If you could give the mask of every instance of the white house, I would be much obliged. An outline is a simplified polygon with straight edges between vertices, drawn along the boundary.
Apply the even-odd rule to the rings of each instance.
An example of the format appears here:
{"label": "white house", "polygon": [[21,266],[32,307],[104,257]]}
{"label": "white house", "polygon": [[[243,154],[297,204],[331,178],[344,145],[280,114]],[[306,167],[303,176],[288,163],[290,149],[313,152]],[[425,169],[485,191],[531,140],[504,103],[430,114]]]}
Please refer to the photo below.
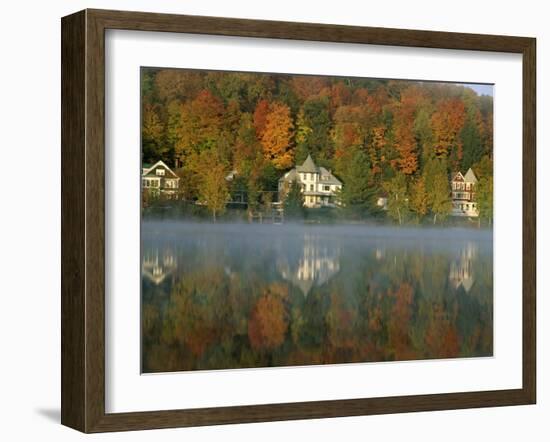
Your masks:
{"label": "white house", "polygon": [[171,198],[176,197],[178,191],[180,178],[162,161],[160,160],[153,165],[143,164],[142,169],[142,190],[150,192],[158,195],[162,194]]}
{"label": "white house", "polygon": [[452,209],[451,214],[452,216],[473,217],[478,217],[479,213],[476,201],[476,188],[478,181],[471,167],[464,176],[461,172],[456,172],[451,181],[452,199]]}
{"label": "white house", "polygon": [[309,208],[330,207],[336,207],[339,203],[337,198],[338,192],[342,187],[342,183],[326,168],[317,166],[309,154],[303,164],[294,168],[281,177],[278,183],[279,200],[283,201],[293,182],[297,182],[301,187],[302,192],[304,196],[304,206]]}

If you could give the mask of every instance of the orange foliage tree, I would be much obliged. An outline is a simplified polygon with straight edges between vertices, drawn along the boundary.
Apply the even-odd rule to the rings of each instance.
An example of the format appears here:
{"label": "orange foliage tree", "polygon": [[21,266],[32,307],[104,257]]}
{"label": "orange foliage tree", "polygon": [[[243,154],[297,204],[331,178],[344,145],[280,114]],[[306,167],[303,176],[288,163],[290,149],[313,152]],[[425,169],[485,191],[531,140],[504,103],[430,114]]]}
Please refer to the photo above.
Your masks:
{"label": "orange foliage tree", "polygon": [[280,169],[285,169],[290,167],[293,163],[293,158],[292,141],[294,125],[291,116],[289,107],[283,103],[277,102],[273,102],[269,107],[269,112],[266,117],[265,127],[260,140],[262,144],[265,158],[271,161],[275,168]]}
{"label": "orange foliage tree", "polygon": [[442,158],[449,158],[453,168],[457,169],[459,163],[462,158],[462,144],[459,135],[464,125],[466,115],[464,102],[458,98],[446,98],[439,101],[431,120],[435,143],[435,152],[437,157]]}
{"label": "orange foliage tree", "polygon": [[382,124],[373,127],[372,132],[372,139],[368,152],[373,174],[375,176],[382,172],[381,164],[384,160],[382,153],[384,148],[386,145],[386,140],[385,136],[386,132],[386,127]]}
{"label": "orange foliage tree", "polygon": [[288,288],[280,284],[272,284],[258,300],[253,309],[248,324],[248,335],[250,343],[253,349],[260,350],[258,349],[271,350],[280,346],[284,341],[288,325],[288,314],[284,302],[288,295]]}
{"label": "orange foliage tree", "polygon": [[327,87],[329,83],[327,77],[309,76],[293,76],[291,82],[292,89],[295,93],[301,100],[305,100],[319,95],[322,90]]}
{"label": "orange foliage tree", "polygon": [[258,139],[261,139],[265,129],[267,121],[267,116],[269,112],[270,108],[269,101],[265,99],[261,99],[256,105],[253,117],[253,122],[256,132]]}
{"label": "orange foliage tree", "polygon": [[417,86],[412,86],[401,91],[400,100],[394,107],[394,130],[395,146],[398,156],[396,163],[400,171],[406,175],[412,175],[418,170],[418,146],[415,134],[415,118],[417,110],[427,99],[422,91]]}

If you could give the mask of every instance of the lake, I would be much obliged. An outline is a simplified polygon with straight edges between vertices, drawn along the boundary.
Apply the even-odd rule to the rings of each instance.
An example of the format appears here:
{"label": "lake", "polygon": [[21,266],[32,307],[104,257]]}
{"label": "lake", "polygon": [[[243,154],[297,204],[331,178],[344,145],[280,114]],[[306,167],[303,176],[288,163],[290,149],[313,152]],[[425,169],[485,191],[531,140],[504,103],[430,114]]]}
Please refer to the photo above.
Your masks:
{"label": "lake", "polygon": [[493,356],[493,250],[492,231],[474,229],[400,228],[360,225],[220,224],[143,221],[142,226],[142,373],[283,366]]}

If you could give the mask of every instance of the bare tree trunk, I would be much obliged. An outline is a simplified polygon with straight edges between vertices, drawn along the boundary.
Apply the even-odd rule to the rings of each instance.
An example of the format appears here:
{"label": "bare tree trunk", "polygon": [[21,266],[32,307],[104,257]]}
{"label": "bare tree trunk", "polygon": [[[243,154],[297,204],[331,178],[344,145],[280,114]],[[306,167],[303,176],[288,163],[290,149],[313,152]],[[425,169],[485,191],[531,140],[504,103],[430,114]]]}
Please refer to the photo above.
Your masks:
{"label": "bare tree trunk", "polygon": [[437,213],[434,213],[434,216],[433,223],[435,226],[437,218]]}
{"label": "bare tree trunk", "polygon": [[216,210],[214,209],[212,213],[213,213],[213,222],[215,223],[217,222],[216,215]]}

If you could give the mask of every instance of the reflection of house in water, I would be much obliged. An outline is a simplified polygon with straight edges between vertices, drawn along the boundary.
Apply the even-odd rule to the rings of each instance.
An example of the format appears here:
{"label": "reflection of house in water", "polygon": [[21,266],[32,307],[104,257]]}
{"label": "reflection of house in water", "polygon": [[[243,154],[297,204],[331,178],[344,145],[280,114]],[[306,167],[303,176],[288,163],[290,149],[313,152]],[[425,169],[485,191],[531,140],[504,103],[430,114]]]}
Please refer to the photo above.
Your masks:
{"label": "reflection of house in water", "polygon": [[454,288],[458,289],[461,285],[467,293],[470,291],[474,283],[474,268],[473,266],[477,257],[478,248],[476,244],[472,242],[468,242],[460,251],[460,254],[458,258],[451,262],[449,279]]}
{"label": "reflection of house in water", "polygon": [[375,250],[375,257],[377,261],[378,261],[382,260],[385,256],[385,250],[379,247],[376,247]]}
{"label": "reflection of house in water", "polygon": [[161,284],[165,279],[175,271],[177,263],[176,256],[168,249],[161,250],[158,248],[153,248],[151,249],[147,249],[143,251],[142,264],[142,275],[153,283],[157,285]]}
{"label": "reflection of house in water", "polygon": [[299,287],[306,296],[314,285],[321,286],[340,271],[340,266],[339,259],[341,250],[319,236],[309,235],[305,235],[302,250],[293,259],[288,257],[279,259],[277,266],[278,270],[284,279]]}

